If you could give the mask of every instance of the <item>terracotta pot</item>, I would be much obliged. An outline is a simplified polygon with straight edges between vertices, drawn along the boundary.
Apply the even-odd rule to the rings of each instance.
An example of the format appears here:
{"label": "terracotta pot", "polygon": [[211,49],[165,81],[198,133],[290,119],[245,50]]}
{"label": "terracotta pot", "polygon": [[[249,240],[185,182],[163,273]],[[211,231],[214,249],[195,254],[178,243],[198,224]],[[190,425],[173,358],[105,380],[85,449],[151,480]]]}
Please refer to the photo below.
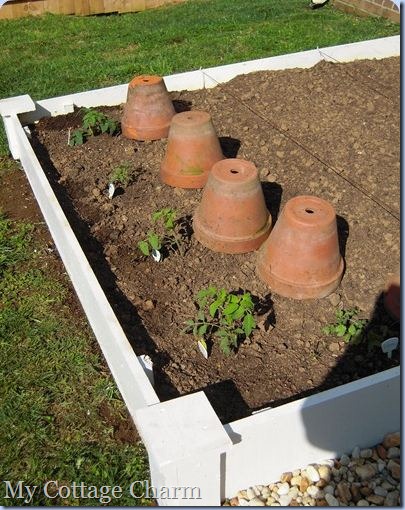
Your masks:
{"label": "terracotta pot", "polygon": [[195,236],[200,243],[214,251],[228,253],[244,253],[257,249],[269,235],[272,223],[271,216],[266,207],[263,193],[255,164],[242,159],[227,159],[218,162],[213,166],[204,189],[201,202],[194,215],[193,224]]}
{"label": "terracotta pot", "polygon": [[385,289],[383,298],[385,307],[388,312],[394,319],[399,320],[400,318],[400,275],[393,275],[388,281]]}
{"label": "terracotta pot", "polygon": [[169,132],[166,154],[161,165],[160,177],[163,182],[171,186],[183,188],[202,188],[206,184],[210,170],[217,161],[224,159],[217,135],[211,120],[210,114],[202,111],[187,111],[177,114],[173,117]]}
{"label": "terracotta pot", "polygon": [[344,268],[344,263],[339,251],[336,216],[333,206],[323,199],[313,196],[297,196],[287,202],[270,236],[260,249],[257,261],[257,274],[276,294],[296,299],[322,298],[333,292],[338,286],[341,280]]}
{"label": "terracotta pot", "polygon": [[127,138],[138,140],[155,140],[167,137],[169,130],[171,119],[175,114],[175,110],[162,77],[151,75],[142,75],[134,78],[129,84],[128,88],[127,101],[124,107],[121,123],[122,134]]}

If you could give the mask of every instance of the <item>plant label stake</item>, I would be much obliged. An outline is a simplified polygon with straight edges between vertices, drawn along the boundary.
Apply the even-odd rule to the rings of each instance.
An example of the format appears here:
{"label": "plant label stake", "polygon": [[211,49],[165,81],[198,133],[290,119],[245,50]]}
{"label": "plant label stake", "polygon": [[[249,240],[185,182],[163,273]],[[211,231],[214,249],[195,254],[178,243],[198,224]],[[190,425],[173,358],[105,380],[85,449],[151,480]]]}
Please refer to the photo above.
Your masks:
{"label": "plant label stake", "polygon": [[387,357],[390,359],[392,357],[392,353],[398,346],[399,341],[398,337],[392,337],[382,342],[381,345],[382,352],[387,354]]}
{"label": "plant label stake", "polygon": [[199,349],[201,353],[204,357],[206,359],[208,359],[208,353],[207,346],[204,340],[198,340],[197,344]]}
{"label": "plant label stake", "polygon": [[114,183],[110,182],[108,188],[108,198],[111,199],[112,199],[115,193],[116,189]]}
{"label": "plant label stake", "polygon": [[156,262],[160,262],[162,259],[162,255],[160,251],[155,249],[153,249],[151,253],[151,255],[154,261]]}

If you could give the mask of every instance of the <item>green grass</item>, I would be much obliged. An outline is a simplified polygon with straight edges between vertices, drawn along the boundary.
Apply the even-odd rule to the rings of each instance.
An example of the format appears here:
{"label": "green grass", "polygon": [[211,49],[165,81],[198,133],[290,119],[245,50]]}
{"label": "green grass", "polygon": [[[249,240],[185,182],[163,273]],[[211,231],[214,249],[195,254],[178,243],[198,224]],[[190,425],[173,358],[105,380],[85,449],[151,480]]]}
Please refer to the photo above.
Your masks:
{"label": "green grass", "polygon": [[[40,17],[0,21],[0,68],[2,72],[0,83],[0,98],[27,93],[38,99],[127,82],[135,75],[145,73],[169,74],[175,72],[281,54],[319,47],[399,34],[399,25],[380,18],[361,18],[345,14],[329,6],[314,11],[309,9],[307,0],[210,0],[191,0],[184,3],[159,9],[122,15],[83,17],[48,15]],[[0,143],[0,153],[6,151],[3,133]]]}
{"label": "green grass", "polygon": [[[26,484],[41,485],[49,479],[98,485],[120,485],[126,488],[133,480],[143,480],[148,477],[146,457],[141,446],[116,441],[110,421],[101,418],[100,407],[107,406],[116,423],[126,419],[125,408],[85,320],[71,315],[72,311],[65,303],[69,294],[66,282],[48,276],[41,245],[32,240],[37,236],[37,226],[12,223],[1,215],[0,220],[0,391],[2,402],[0,409],[0,471],[4,480],[24,480]],[[165,74],[332,45],[398,34],[400,26],[378,18],[359,18],[341,13],[330,6],[314,11],[307,8],[308,0],[193,0],[176,6],[133,14],[91,17],[68,17],[51,15],[0,22],[0,98],[26,94],[38,99],[127,82],[136,74],[147,73]],[[0,172],[12,171],[4,131],[0,128]],[[35,495],[33,503],[37,505],[61,504],[60,500],[47,500],[42,493]],[[122,505],[147,504],[142,500],[133,500],[126,491],[118,503]],[[0,504],[19,504],[17,500],[3,499],[4,492],[0,492]],[[97,501],[67,501],[71,504],[98,504]]]}
{"label": "green grass", "polygon": [[[14,483],[23,479],[25,484],[42,486],[49,480],[58,480],[70,484],[74,481],[95,485],[121,485],[124,490],[122,498],[111,503],[123,505],[148,504],[146,500],[133,500],[128,490],[131,481],[148,479],[148,467],[145,453],[141,445],[118,441],[114,437],[112,421],[116,424],[126,420],[125,408],[91,333],[84,320],[71,315],[72,310],[66,303],[69,291],[66,282],[49,276],[42,248],[34,241],[37,226],[12,222],[0,214],[0,392],[1,396],[0,419],[0,470],[3,479]],[[31,502],[36,505],[62,504],[60,499],[49,500],[39,491]],[[2,482],[0,493],[0,505],[20,505],[19,499],[5,499],[5,487]],[[100,504],[96,499],[91,502],[69,499],[64,501],[75,505]],[[100,412],[101,406],[108,411],[110,417],[107,422]]]}

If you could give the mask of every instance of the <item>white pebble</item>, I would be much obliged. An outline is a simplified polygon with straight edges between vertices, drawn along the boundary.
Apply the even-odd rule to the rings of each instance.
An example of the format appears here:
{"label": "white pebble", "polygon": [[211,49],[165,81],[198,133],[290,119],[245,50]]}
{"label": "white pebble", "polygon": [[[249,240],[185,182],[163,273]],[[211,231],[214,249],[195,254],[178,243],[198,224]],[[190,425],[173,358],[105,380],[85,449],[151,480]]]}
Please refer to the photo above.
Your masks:
{"label": "white pebble", "polygon": [[279,501],[280,506],[289,506],[293,498],[288,494],[285,494],[280,496]]}
{"label": "white pebble", "polygon": [[247,499],[250,500],[251,500],[256,497],[256,494],[253,488],[251,487],[252,488],[248,488],[246,492],[247,492]]}
{"label": "white pebble", "polygon": [[350,461],[349,455],[348,457],[346,454],[343,454],[340,459],[340,464],[344,466],[345,466],[349,465]]}
{"label": "white pebble", "polygon": [[324,481],[329,482],[331,477],[331,471],[329,466],[325,465],[320,465],[318,468],[318,472],[321,479],[326,480]]}
{"label": "white pebble", "polygon": [[277,489],[277,492],[279,496],[285,495],[289,493],[290,488],[289,484],[286,482],[281,484],[280,484]]}
{"label": "white pebble", "polygon": [[270,489],[266,486],[262,489],[261,494],[264,498],[268,498],[269,497],[271,493]]}
{"label": "white pebble", "polygon": [[388,449],[387,456],[388,459],[391,459],[400,457],[400,449],[397,447],[392,447]]}
{"label": "white pebble", "polygon": [[327,460],[324,460],[320,462],[319,463],[320,466],[329,466],[331,469],[334,465],[334,460],[330,459],[325,459]]}
{"label": "white pebble", "polygon": [[292,498],[293,499],[297,498],[299,491],[298,487],[296,486],[294,486],[290,488],[288,493]]}
{"label": "white pebble", "polygon": [[265,506],[265,504],[262,500],[257,497],[254,497],[254,498],[250,500],[248,505],[251,506]]}
{"label": "white pebble", "polygon": [[372,449],[368,448],[366,449],[362,449],[360,452],[360,457],[365,459],[368,458],[372,457]]}
{"label": "white pebble", "polygon": [[376,486],[378,487],[375,487],[374,492],[376,495],[385,497],[386,495],[387,497],[388,492],[387,490],[380,486]]}
{"label": "white pebble", "polygon": [[315,483],[319,481],[320,480],[320,476],[318,472],[313,465],[308,465],[306,469],[308,479],[312,482]]}
{"label": "white pebble", "polygon": [[249,501],[247,499],[243,498],[238,498],[239,504],[241,506],[249,506]]}
{"label": "white pebble", "polygon": [[360,456],[360,447],[356,446],[353,450],[351,455],[353,459],[358,459]]}
{"label": "white pebble", "polygon": [[326,493],[325,495],[325,499],[327,502],[329,506],[339,506],[339,502],[332,494]]}
{"label": "white pebble", "polygon": [[318,494],[320,490],[319,488],[314,485],[312,485],[308,487],[306,492],[307,492],[308,495],[312,497],[317,498]]}

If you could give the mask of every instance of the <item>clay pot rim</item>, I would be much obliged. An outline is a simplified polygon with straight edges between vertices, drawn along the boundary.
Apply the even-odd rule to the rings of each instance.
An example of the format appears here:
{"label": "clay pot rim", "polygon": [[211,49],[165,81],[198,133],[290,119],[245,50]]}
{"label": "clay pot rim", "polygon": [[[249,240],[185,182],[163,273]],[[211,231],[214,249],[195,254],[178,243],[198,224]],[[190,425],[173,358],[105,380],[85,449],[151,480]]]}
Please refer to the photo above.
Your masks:
{"label": "clay pot rim", "polygon": [[[343,277],[345,268],[345,261],[341,256],[338,268],[335,275],[329,279],[322,281],[321,285],[320,283],[311,284],[307,283],[293,282],[277,276],[273,271],[270,277],[284,285],[288,285],[292,288],[302,288],[309,289],[313,288],[314,289],[326,287],[332,284],[336,279],[340,282]],[[267,270],[264,268],[265,272]],[[277,293],[276,291],[273,292]]]}
{"label": "clay pot rim", "polygon": [[272,218],[269,212],[268,218],[265,225],[260,229],[253,234],[248,236],[240,237],[231,237],[220,235],[206,229],[204,225],[198,218],[198,208],[197,213],[194,218],[194,221],[197,220],[199,224],[198,228],[205,233],[208,233],[209,237],[217,241],[218,241],[230,244],[235,243],[245,242],[248,240],[255,240],[265,234],[271,229],[272,225]]}
{"label": "clay pot rim", "polygon": [[[333,223],[336,217],[336,212],[332,204],[322,198],[312,195],[300,195],[290,199],[285,205],[284,212],[295,224],[307,228],[318,228]],[[316,209],[318,209],[324,214],[316,214]]]}

